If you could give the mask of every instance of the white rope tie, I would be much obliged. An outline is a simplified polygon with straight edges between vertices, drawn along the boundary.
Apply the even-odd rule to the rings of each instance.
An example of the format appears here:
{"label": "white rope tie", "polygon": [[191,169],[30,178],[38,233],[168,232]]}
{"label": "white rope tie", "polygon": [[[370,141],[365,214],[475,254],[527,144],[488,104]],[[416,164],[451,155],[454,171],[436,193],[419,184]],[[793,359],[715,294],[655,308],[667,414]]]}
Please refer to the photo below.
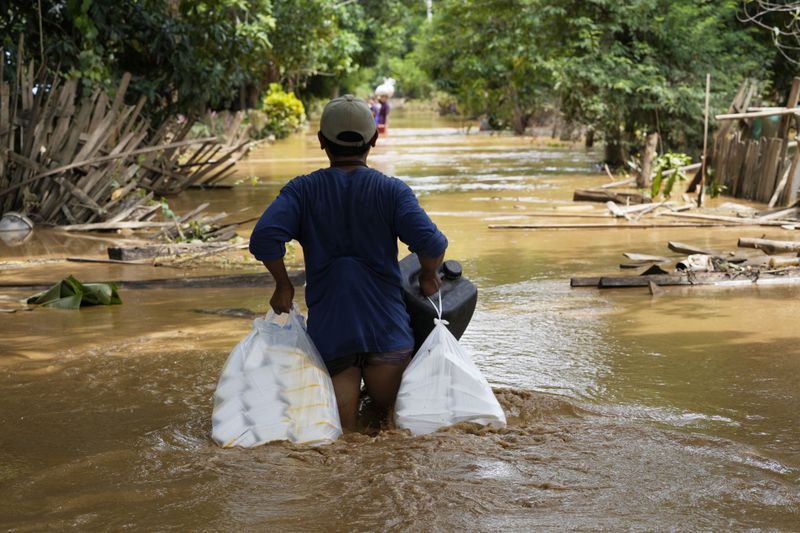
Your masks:
{"label": "white rope tie", "polygon": [[441,323],[445,325],[449,325],[448,321],[441,318],[443,309],[441,295],[441,290],[437,291],[439,303],[439,306],[437,307],[433,300],[429,297],[427,297],[428,300],[437,312],[437,318],[434,318],[434,324],[437,325]]}

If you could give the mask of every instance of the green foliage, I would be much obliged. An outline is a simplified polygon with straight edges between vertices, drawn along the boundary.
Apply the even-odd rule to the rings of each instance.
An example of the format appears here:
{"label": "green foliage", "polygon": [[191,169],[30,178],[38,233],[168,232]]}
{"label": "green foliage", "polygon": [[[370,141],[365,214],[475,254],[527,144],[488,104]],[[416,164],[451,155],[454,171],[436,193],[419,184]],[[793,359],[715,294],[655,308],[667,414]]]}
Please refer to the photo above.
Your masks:
{"label": "green foliage", "polygon": [[301,87],[311,76],[320,75],[332,77],[340,77],[356,69],[357,65],[353,58],[361,49],[357,36],[345,28],[343,20],[349,13],[336,0],[272,0],[272,13],[277,22],[276,30],[270,35],[272,46],[264,58],[269,65],[268,78],[271,82],[281,82],[292,88]]}
{"label": "green foliage", "polygon": [[[276,27],[269,0],[120,0],[114,1],[82,0],[41,0],[45,59],[49,68],[63,74],[82,77],[87,90],[99,86],[111,90],[116,87],[124,72],[129,71],[133,76],[128,94],[131,103],[144,94],[148,99],[147,113],[160,117],[176,113],[202,114],[207,106],[223,106],[238,96],[240,87],[262,77],[263,57],[270,49],[270,34]],[[25,37],[27,51],[38,58],[40,36],[37,6],[35,2],[14,2],[0,15],[0,34],[3,46],[14,56],[20,33]]]}
{"label": "green foliage", "polygon": [[162,215],[166,218],[170,220],[177,220],[178,218],[175,212],[171,208],[166,198],[162,197],[159,203],[161,208]]}
{"label": "green foliage", "polygon": [[712,110],[725,110],[743,76],[764,79],[783,95],[795,71],[772,45],[772,37],[757,26],[736,20],[742,12],[739,0],[702,1],[688,0],[441,0],[433,1],[434,20],[427,22],[423,0],[41,0],[41,26],[37,1],[6,2],[0,9],[0,43],[7,52],[6,78],[14,71],[18,38],[23,35],[28,56],[44,56],[49,70],[82,78],[86,94],[98,86],[112,92],[126,70],[133,75],[127,98],[133,104],[142,94],[149,99],[144,111],[157,120],[178,113],[200,116],[211,110],[258,108],[270,83],[280,83],[307,103],[347,91],[365,96],[387,76],[397,79],[397,96],[437,99],[445,110],[486,117],[493,126],[521,132],[543,107],[559,107],[568,120],[585,125],[607,141],[609,161],[621,163],[645,132],[659,131],[666,149],[695,152],[702,131],[704,74],[712,74]]}
{"label": "green foliage", "polygon": [[490,0],[476,4],[463,0],[442,0],[436,4],[434,20],[420,52],[422,65],[436,82],[437,87],[456,96],[462,110],[473,115],[487,114],[489,122],[500,127],[511,127],[517,134],[524,131],[531,116],[543,106],[552,93],[553,79],[552,64],[547,58],[548,43],[544,41],[545,29],[541,15],[543,0]]}
{"label": "green foliage", "polygon": [[262,104],[262,111],[267,115],[267,122],[265,129],[277,138],[283,138],[295,131],[302,125],[305,119],[305,110],[301,101],[297,98],[293,92],[285,92],[279,83],[273,83],[264,97]]}
{"label": "green foliage", "polygon": [[371,93],[387,76],[397,80],[396,95],[412,98],[427,97],[433,85],[425,70],[420,67],[420,59],[416,51],[419,47],[418,40],[425,30],[425,3],[420,0],[361,0],[344,6],[341,21],[348,31],[357,36],[360,44],[360,51],[354,55],[354,61],[361,67],[342,80],[342,90],[365,96]]}
{"label": "green foliage", "polygon": [[726,190],[727,190],[727,186],[723,185],[716,181],[715,177],[711,169],[707,169],[708,173],[709,180],[704,189],[705,194],[711,198],[716,198]]}
{"label": "green foliage", "polygon": [[[676,153],[668,152],[655,159],[654,166],[655,175],[652,182],[651,191],[651,197],[655,198],[661,193],[665,198],[669,198],[676,182],[688,180],[688,178],[681,168],[691,163],[692,159],[689,155],[682,153]],[[674,171],[665,178],[664,174],[668,171]]]}
{"label": "green foliage", "polygon": [[714,2],[697,2],[693,0],[633,0],[626,2],[607,0],[553,0],[543,16],[549,21],[548,28],[562,38],[550,40],[557,48],[556,86],[561,97],[561,106],[566,115],[594,128],[605,137],[608,147],[606,158],[611,163],[620,163],[641,132],[659,131],[667,149],[687,149],[697,146],[702,133],[705,74],[712,75],[712,106],[716,109],[726,108],[743,77],[765,75],[765,50],[753,37],[753,32],[736,20],[737,2],[733,0]]}

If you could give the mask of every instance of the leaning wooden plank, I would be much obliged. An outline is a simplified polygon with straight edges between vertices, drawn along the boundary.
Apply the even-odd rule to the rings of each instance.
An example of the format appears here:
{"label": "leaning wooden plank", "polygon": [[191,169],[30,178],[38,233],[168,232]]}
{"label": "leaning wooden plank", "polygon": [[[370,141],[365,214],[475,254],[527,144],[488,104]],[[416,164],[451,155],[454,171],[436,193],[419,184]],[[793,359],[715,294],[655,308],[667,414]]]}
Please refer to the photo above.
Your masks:
{"label": "leaning wooden plank", "polygon": [[789,179],[790,174],[792,170],[795,165],[794,161],[796,157],[791,160],[789,164],[784,163],[783,167],[785,169],[780,180],[779,180],[771,197],[769,201],[768,206],[770,208],[774,207],[783,193],[785,187]]}
{"label": "leaning wooden plank", "polygon": [[[110,109],[110,113],[115,114],[119,111],[124,102],[124,96],[127,90],[129,84],[131,80],[131,73],[126,71],[123,75],[119,85],[116,90],[114,99]],[[124,122],[122,119],[118,125]]]}
{"label": "leaning wooden plank", "polygon": [[761,143],[757,140],[751,140],[746,143],[747,147],[745,151],[745,159],[742,166],[742,171],[735,189],[735,196],[739,198],[748,198],[752,182],[754,181],[760,157]]}
{"label": "leaning wooden plank", "polygon": [[669,249],[677,253],[685,254],[690,255],[694,254],[713,255],[717,255],[716,252],[710,251],[710,250],[679,242],[675,241],[669,241],[667,245]]}
{"label": "leaning wooden plank", "polygon": [[[137,121],[142,109],[145,104],[147,99],[145,95],[141,95],[136,104],[131,114],[127,124],[121,130],[119,134],[123,136],[133,129],[137,128]],[[146,121],[139,121],[138,124],[144,124]]]}
{"label": "leaning wooden plank", "polygon": [[214,186],[218,184],[218,182],[222,181],[228,178],[233,175],[236,171],[235,167],[236,161],[232,160],[223,169],[203,179],[201,183],[204,185]]}
{"label": "leaning wooden plank", "polygon": [[795,252],[800,252],[800,241],[782,241],[754,238],[740,238],[738,241],[738,247],[759,249],[770,255],[775,254]]}
{"label": "leaning wooden plank", "polygon": [[102,212],[102,208],[90,197],[67,179],[58,177],[55,181],[66,188],[72,196],[78,200],[80,207],[88,209],[98,214]]}
{"label": "leaning wooden plank", "polygon": [[737,136],[731,139],[731,145],[727,161],[723,162],[726,172],[729,176],[726,180],[727,189],[726,194],[734,197],[738,195],[737,187],[741,186],[741,177],[744,171],[747,154],[747,144],[739,139],[738,133]]}
{"label": "leaning wooden plank", "polygon": [[759,186],[755,199],[761,202],[768,203],[775,189],[777,178],[778,166],[781,161],[779,155],[783,147],[784,141],[780,139],[770,139],[767,144],[766,159],[762,167],[761,178],[759,181]]}

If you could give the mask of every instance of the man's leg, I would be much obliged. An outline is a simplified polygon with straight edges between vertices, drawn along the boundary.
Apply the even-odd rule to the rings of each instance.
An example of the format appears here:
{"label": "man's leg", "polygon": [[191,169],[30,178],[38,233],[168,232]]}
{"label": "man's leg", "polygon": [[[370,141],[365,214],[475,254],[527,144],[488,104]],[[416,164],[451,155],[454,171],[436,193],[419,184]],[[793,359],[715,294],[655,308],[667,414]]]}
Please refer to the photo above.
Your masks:
{"label": "man's leg", "polygon": [[361,384],[361,369],[357,366],[353,366],[332,376],[332,380],[340,417],[342,427],[346,430],[352,431],[356,430],[358,413],[360,388]]}
{"label": "man's leg", "polygon": [[367,393],[371,399],[375,401],[384,412],[393,407],[401,381],[402,375],[407,363],[407,362],[400,364],[370,364],[365,366],[363,370],[365,386]]}

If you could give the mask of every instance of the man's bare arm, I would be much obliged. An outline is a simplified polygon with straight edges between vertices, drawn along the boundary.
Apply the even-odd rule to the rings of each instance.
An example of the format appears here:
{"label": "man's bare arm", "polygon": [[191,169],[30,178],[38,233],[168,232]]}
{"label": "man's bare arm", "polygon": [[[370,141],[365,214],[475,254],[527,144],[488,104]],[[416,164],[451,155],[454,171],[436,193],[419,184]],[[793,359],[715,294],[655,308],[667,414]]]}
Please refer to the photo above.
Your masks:
{"label": "man's bare arm", "polygon": [[441,286],[441,280],[439,276],[439,269],[443,261],[444,252],[439,257],[430,257],[418,256],[422,269],[419,275],[419,280],[421,292],[425,296],[431,296],[437,292]]}
{"label": "man's bare arm", "polygon": [[262,262],[273,277],[276,285],[274,292],[270,300],[270,304],[273,310],[278,314],[287,313],[291,310],[294,294],[294,288],[288,276],[283,258],[272,260]]}

